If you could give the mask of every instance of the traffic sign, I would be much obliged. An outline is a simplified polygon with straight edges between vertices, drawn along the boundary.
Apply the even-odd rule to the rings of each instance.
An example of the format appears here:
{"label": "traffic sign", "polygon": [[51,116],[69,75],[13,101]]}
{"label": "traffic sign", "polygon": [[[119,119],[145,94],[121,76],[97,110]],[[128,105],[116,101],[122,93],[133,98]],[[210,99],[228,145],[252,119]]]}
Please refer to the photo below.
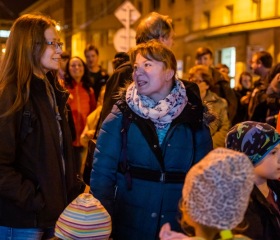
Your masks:
{"label": "traffic sign", "polygon": [[[140,18],[141,14],[140,13],[134,6],[130,1],[126,1],[115,10],[114,14],[117,18],[125,27],[131,25],[137,21]],[[128,22],[129,20],[129,24]]]}
{"label": "traffic sign", "polygon": [[[129,39],[127,39],[128,34],[127,33],[127,29],[123,28],[122,28],[118,30],[114,36],[113,43],[115,48],[117,52],[127,52],[130,48],[135,46],[136,45],[135,38],[136,34],[135,30],[131,29],[129,29]],[[129,45],[128,43],[129,41]]]}

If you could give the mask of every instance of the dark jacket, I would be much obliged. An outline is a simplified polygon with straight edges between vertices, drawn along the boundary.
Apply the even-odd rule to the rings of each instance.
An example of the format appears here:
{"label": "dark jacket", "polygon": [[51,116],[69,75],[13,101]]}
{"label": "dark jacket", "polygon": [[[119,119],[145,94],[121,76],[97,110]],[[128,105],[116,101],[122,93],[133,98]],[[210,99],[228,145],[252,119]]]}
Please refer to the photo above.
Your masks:
{"label": "dark jacket", "polygon": [[265,82],[261,80],[259,80],[255,82],[255,86],[253,90],[249,101],[248,110],[248,120],[253,121],[262,122],[266,122],[267,110],[268,109],[266,99],[267,101],[267,97],[266,90],[267,92],[267,87]]}
{"label": "dark jacket", "polygon": [[103,105],[102,110],[100,117],[100,124],[99,128],[100,128],[102,123],[109,114],[111,111],[114,104],[119,100],[119,95],[118,97],[119,92],[119,88],[123,88],[127,82],[131,82],[132,80],[132,75],[133,69],[130,62],[129,61],[122,64],[116,68],[114,72],[109,78],[106,84],[106,88],[105,92]]}
{"label": "dark jacket", "polygon": [[[202,118],[202,106],[200,98],[194,94],[189,99],[189,103],[178,117],[172,121],[171,125],[161,145],[160,146],[154,125],[150,120],[144,119],[133,113],[129,108],[125,108],[126,102],[118,102],[118,106],[115,105],[103,124],[97,141],[94,158],[93,168],[90,185],[94,196],[101,201],[113,218],[113,238],[124,240],[150,240],[157,239],[161,227],[164,223],[169,222],[175,231],[180,231],[178,205],[181,195],[184,180],[176,183],[168,183],[163,180],[147,180],[151,175],[143,173],[143,169],[150,171],[155,171],[154,177],[156,173],[165,172],[182,172],[184,177],[193,164],[197,163],[202,158],[212,149],[212,142],[209,130],[203,123]],[[128,175],[118,171],[123,140],[122,135],[124,114],[133,117],[127,132],[126,154],[129,167]],[[187,83],[188,87],[187,96],[189,96],[188,91],[195,91],[199,93],[197,85],[193,83]],[[140,168],[140,178],[145,174],[145,179],[140,179],[132,174],[131,169]],[[127,188],[131,178],[131,189]],[[197,103],[192,100],[197,98]]]}
{"label": "dark jacket", "polygon": [[92,83],[90,86],[93,88],[96,101],[98,101],[98,97],[99,97],[102,86],[105,86],[107,81],[109,77],[105,69],[103,69],[100,65],[100,70],[97,72],[89,72],[89,75],[91,79]]}
{"label": "dark jacket", "polygon": [[[280,222],[279,224],[280,217],[279,213],[271,206],[263,195],[255,185],[251,194],[249,205],[244,218],[245,224],[248,224],[248,228],[242,233],[247,236],[255,240],[273,240],[280,239]],[[271,190],[275,192],[278,198],[278,207],[280,207],[280,182],[276,181],[268,180],[268,184]]]}
{"label": "dark jacket", "polygon": [[219,71],[211,67],[210,70],[212,74],[213,82],[211,83],[211,87],[210,89],[220,97],[224,98],[227,101],[228,105],[228,117],[231,123],[232,123],[234,117],[237,111],[237,99],[233,89],[230,87],[230,83],[219,73]]}
{"label": "dark jacket", "polygon": [[266,101],[268,109],[267,114],[266,122],[273,126],[274,127],[276,127],[277,118],[279,110],[280,110],[280,94],[275,92],[270,92],[269,94],[267,90],[267,97]]}
{"label": "dark jacket", "polygon": [[232,125],[234,125],[241,122],[246,121],[248,118],[248,103],[241,102],[242,97],[243,97],[247,95],[249,99],[249,97],[253,90],[249,89],[241,88],[243,89],[235,89],[234,91],[236,95],[238,104],[237,111],[235,115],[233,120]]}
{"label": "dark jacket", "polygon": [[[1,119],[0,124],[1,135],[0,136],[0,225],[4,226],[25,228],[38,227],[53,227],[60,214],[71,200],[76,197],[78,192],[74,187],[80,187],[76,184],[72,158],[71,135],[68,123],[65,116],[65,109],[68,94],[58,90],[54,87],[57,102],[58,108],[61,118],[59,122],[62,130],[63,142],[64,168],[61,153],[58,126],[55,114],[48,98],[44,81],[33,76],[30,86],[31,123],[28,129],[28,133],[25,139],[20,139],[21,132],[24,127],[20,125],[23,118],[23,109],[12,115],[8,119],[8,121]],[[9,88],[0,99],[0,106],[1,112],[10,107],[16,96],[15,86],[10,86]],[[54,81],[51,74],[48,74],[49,81],[54,86]]]}

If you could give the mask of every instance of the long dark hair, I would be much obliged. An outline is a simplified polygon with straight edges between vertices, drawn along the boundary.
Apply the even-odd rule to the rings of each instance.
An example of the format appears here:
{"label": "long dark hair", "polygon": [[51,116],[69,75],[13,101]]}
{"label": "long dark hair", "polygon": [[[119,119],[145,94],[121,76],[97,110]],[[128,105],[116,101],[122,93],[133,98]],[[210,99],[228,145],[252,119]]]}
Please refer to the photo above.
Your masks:
{"label": "long dark hair", "polygon": [[84,87],[89,93],[93,79],[91,79],[89,75],[89,71],[85,63],[80,57],[76,56],[74,56],[69,59],[66,65],[65,76],[65,86],[70,88],[74,88],[73,80],[74,82],[74,80],[71,75],[69,69],[69,67],[71,59],[75,58],[79,59],[82,63],[84,68],[84,73],[81,80],[83,88]]}
{"label": "long dark hair", "polygon": [[26,14],[16,19],[12,27],[6,45],[6,51],[1,62],[0,81],[0,94],[2,94],[10,84],[16,85],[16,97],[13,104],[6,112],[2,113],[0,117],[5,117],[21,109],[28,100],[30,92],[30,84],[33,73],[37,71],[44,73],[40,60],[46,48],[45,39],[45,32],[47,29],[56,25],[55,21],[43,15]]}

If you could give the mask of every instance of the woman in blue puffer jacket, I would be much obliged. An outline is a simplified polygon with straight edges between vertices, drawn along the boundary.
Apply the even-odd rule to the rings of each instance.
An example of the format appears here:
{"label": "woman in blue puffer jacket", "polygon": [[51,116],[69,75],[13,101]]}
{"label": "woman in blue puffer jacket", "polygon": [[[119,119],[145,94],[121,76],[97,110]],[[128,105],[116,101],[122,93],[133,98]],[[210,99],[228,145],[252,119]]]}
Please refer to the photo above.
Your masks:
{"label": "woman in blue puffer jacket", "polygon": [[157,41],[151,40],[150,42],[137,45],[131,52],[131,62],[134,66],[133,81],[126,90],[124,99],[117,102],[104,122],[100,131],[96,146],[90,184],[94,196],[100,200],[112,217],[113,225],[112,239],[130,240],[151,239],[157,239],[162,225],[169,221],[173,229],[180,230],[177,204],[180,198],[185,176],[189,169],[209,152],[212,148],[212,142],[210,132],[203,120],[203,109],[197,85],[187,81],[181,81],[176,78],[176,60],[172,51]]}

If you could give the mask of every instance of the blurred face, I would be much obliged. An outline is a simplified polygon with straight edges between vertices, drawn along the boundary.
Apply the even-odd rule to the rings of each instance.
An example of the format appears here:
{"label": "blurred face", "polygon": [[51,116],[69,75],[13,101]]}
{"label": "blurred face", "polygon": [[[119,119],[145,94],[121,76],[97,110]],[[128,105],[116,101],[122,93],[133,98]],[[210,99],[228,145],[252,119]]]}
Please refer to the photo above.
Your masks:
{"label": "blurred face", "polygon": [[259,181],[263,180],[264,179],[268,179],[275,180],[280,179],[280,144],[279,144],[275,146],[275,148],[270,151],[259,164],[255,166],[254,171],[256,175],[256,180]]}
{"label": "blurred face", "polygon": [[219,72],[223,74],[228,75],[229,73],[229,69],[224,67],[223,67],[219,69]]}
{"label": "blurred face", "polygon": [[207,83],[204,81],[200,73],[198,72],[196,72],[190,79],[190,81],[194,82],[198,85],[201,97],[203,99],[205,96],[209,87]]}
{"label": "blurred face", "polygon": [[46,29],[44,34],[45,36],[47,46],[41,58],[41,64],[45,73],[51,70],[58,70],[60,66],[61,55],[62,51],[61,46],[60,46],[56,44],[60,42],[59,36],[57,32],[54,27],[49,27],[51,28]]}
{"label": "blurred face", "polygon": [[258,58],[257,55],[253,55],[252,57],[251,64],[251,68],[255,74],[259,75],[260,74],[259,71],[260,66],[261,68],[261,63],[258,62]]}
{"label": "blurred face", "polygon": [[98,66],[98,57],[97,53],[93,50],[89,50],[91,51],[87,51],[85,55],[86,59],[86,63],[89,69],[91,69],[97,66]]}
{"label": "blurred face", "polygon": [[200,57],[200,58],[196,60],[196,64],[199,65],[199,64],[209,67],[212,65],[213,61],[210,55],[211,54],[206,54]]}
{"label": "blurred face", "polygon": [[147,96],[157,102],[163,99],[170,93],[172,86],[172,77],[175,71],[168,69],[170,70],[164,70],[164,64],[161,62],[153,60],[148,60],[138,53],[134,64],[133,79],[139,94]]}
{"label": "blurred face", "polygon": [[250,89],[252,86],[252,81],[250,77],[246,75],[243,75],[241,81],[241,83],[242,87],[246,89]]}
{"label": "blurred face", "polygon": [[82,61],[78,58],[72,58],[69,63],[69,71],[71,76],[76,82],[80,82],[84,74],[84,67]]}
{"label": "blurred face", "polygon": [[170,48],[173,46],[174,42],[174,35],[175,35],[173,31],[171,31],[169,36],[166,38],[160,38],[160,42],[161,42],[166,46]]}

